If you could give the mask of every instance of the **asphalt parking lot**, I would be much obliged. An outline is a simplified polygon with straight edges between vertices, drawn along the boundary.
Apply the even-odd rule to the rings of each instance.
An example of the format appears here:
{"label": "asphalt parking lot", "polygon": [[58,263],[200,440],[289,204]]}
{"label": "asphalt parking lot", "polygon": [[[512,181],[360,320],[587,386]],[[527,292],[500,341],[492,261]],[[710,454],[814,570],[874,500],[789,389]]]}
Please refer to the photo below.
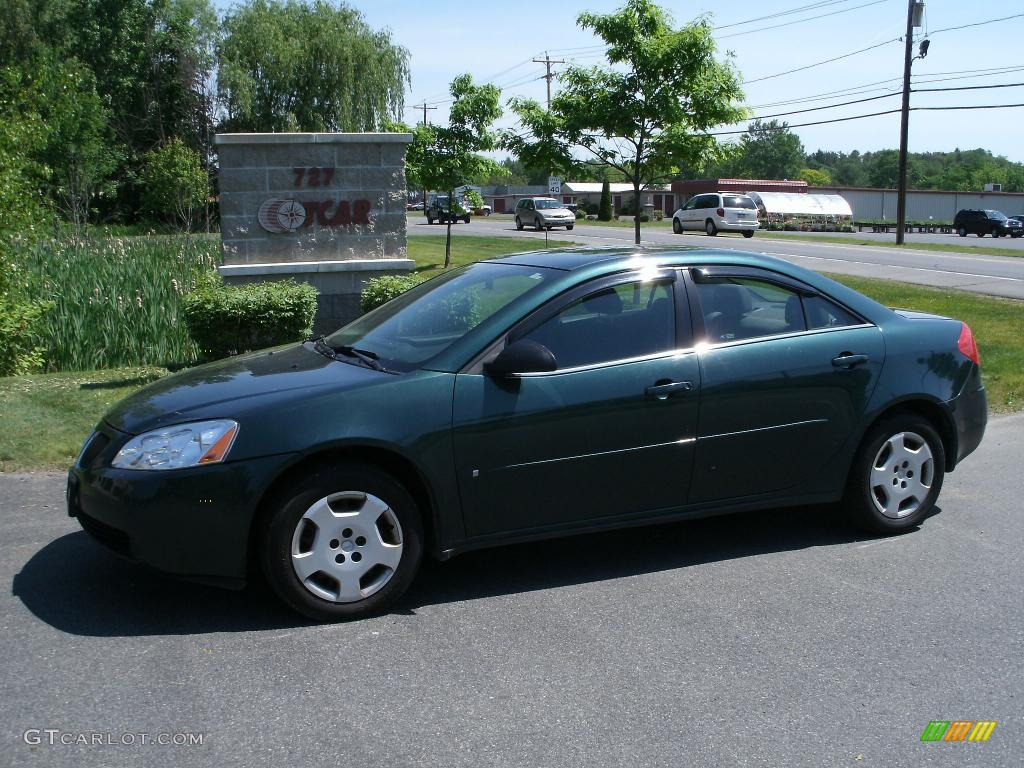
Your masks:
{"label": "asphalt parking lot", "polygon": [[[289,614],[258,589],[235,593],[166,580],[115,559],[90,541],[64,513],[61,475],[0,475],[0,575],[9,586],[0,603],[1,766],[49,766],[333,764],[375,766],[1018,766],[1024,747],[1024,578],[1019,564],[1024,541],[1019,475],[1024,462],[1024,415],[993,418],[982,447],[948,478],[937,514],[908,536],[872,540],[852,532],[821,509],[793,509],[638,529],[475,553],[429,567],[395,612],[373,620],[329,626],[313,626]],[[987,743],[920,742],[931,720],[992,720],[998,723]],[[182,734],[202,736],[202,744],[151,744],[161,733],[173,741]]]}

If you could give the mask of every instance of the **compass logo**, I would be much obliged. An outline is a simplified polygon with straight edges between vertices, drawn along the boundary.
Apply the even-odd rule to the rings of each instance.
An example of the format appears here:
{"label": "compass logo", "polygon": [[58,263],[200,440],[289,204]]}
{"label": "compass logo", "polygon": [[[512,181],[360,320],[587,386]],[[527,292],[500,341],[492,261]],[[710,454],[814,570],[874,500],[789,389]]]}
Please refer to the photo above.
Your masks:
{"label": "compass logo", "polygon": [[265,230],[272,233],[283,234],[294,232],[305,223],[307,213],[305,207],[299,202],[293,199],[269,199],[262,204],[258,212],[258,221]]}

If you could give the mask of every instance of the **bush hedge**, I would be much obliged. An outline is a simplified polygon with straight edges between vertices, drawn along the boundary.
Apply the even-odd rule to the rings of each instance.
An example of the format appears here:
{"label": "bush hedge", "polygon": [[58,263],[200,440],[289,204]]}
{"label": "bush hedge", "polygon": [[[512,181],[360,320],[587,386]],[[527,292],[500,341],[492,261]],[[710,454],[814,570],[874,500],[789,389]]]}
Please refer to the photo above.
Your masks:
{"label": "bush hedge", "polygon": [[419,283],[420,279],[414,275],[393,275],[369,279],[360,295],[360,305],[363,312],[368,312],[380,306],[410,289]]}
{"label": "bush hedge", "polygon": [[186,325],[204,360],[214,360],[230,355],[300,340],[310,335],[317,306],[317,290],[309,285],[296,283],[292,280],[227,287],[216,274],[211,274],[197,285],[196,290],[183,296],[182,305]]}
{"label": "bush hedge", "polygon": [[0,296],[0,377],[27,374],[41,369],[45,362],[45,347],[40,344],[43,322],[46,314],[53,306],[52,302],[14,301]]}

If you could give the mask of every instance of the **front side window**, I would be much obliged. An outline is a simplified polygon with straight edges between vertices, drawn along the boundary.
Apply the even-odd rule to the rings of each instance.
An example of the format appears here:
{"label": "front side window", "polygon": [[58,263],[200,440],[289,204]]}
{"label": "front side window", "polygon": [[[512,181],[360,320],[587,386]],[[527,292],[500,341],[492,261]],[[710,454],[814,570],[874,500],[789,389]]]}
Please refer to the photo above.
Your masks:
{"label": "front side window", "polygon": [[604,288],[572,302],[535,329],[520,337],[542,344],[552,352],[560,369],[597,364],[654,354],[675,349],[675,317],[672,283],[668,281],[637,281]]}

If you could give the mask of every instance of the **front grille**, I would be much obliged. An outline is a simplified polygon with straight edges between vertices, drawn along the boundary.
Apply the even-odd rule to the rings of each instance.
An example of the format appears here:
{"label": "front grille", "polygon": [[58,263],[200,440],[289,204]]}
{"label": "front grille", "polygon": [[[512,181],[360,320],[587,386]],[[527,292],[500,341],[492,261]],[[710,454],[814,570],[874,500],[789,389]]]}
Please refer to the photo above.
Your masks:
{"label": "front grille", "polygon": [[85,531],[99,542],[115,552],[125,557],[130,557],[130,539],[126,533],[93,518],[79,510],[77,518]]}

